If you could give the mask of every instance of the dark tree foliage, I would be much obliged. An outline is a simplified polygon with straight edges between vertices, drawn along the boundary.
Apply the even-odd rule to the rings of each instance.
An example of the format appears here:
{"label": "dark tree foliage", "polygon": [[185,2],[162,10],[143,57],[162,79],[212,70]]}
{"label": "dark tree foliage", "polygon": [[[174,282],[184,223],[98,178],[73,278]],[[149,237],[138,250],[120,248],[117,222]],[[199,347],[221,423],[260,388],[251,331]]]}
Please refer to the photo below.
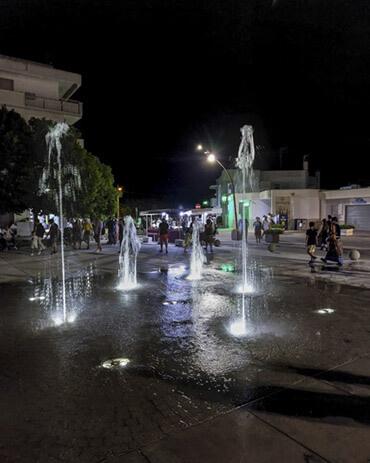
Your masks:
{"label": "dark tree foliage", "polygon": [[[56,152],[52,153],[50,167],[48,164],[48,147],[46,141],[46,135],[55,123],[49,120],[33,118],[27,123],[17,112],[1,108],[0,116],[0,213],[13,212],[21,212],[29,207],[35,213],[52,214],[58,214],[59,209],[58,196],[58,181],[56,159]],[[63,198],[63,208],[64,216],[68,218],[99,216],[104,218],[115,213],[117,192],[114,186],[114,179],[110,167],[100,162],[98,158],[90,153],[80,145],[79,140],[81,136],[75,128],[69,127],[67,134],[61,138],[62,150],[61,163]],[[43,176],[50,168],[51,175],[47,175],[46,189],[41,188]]]}
{"label": "dark tree foliage", "polygon": [[17,213],[21,212],[28,207],[29,203],[28,195],[29,193],[29,177],[32,165],[32,160],[29,152],[31,137],[31,132],[29,127],[23,118],[13,110],[9,111],[4,106],[0,110],[0,213],[12,212]]}

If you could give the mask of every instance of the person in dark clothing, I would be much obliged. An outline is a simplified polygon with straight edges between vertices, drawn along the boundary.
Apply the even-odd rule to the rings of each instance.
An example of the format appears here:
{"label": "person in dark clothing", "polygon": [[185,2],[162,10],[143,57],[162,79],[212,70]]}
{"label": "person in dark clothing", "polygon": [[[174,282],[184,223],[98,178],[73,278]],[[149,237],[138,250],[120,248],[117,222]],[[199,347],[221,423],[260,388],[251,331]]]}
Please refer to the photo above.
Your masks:
{"label": "person in dark clothing", "polygon": [[328,219],[327,222],[329,229],[329,235],[332,231],[332,216],[330,215],[328,215]]}
{"label": "person in dark clothing", "polygon": [[160,252],[163,252],[163,244],[165,244],[166,253],[168,253],[168,229],[169,227],[167,222],[165,218],[163,216],[162,221],[159,226],[160,244]]}
{"label": "person in dark clothing", "polygon": [[119,219],[119,221],[118,228],[119,226],[118,234],[120,246],[120,250],[117,252],[120,253],[121,251],[122,244],[123,238],[123,232],[124,228],[123,219]]}
{"label": "person in dark clothing", "polygon": [[42,242],[45,232],[45,229],[41,222],[37,218],[35,222],[34,230],[36,234],[38,243],[38,254],[42,254],[40,253],[47,248],[45,246]]}
{"label": "person in dark clothing", "polygon": [[208,243],[210,247],[210,252],[213,253],[212,244],[213,246],[213,238],[214,230],[212,221],[208,218],[206,222],[204,233],[204,240],[206,244],[205,248],[207,252],[208,250]]}
{"label": "person in dark clothing", "polygon": [[314,255],[316,247],[318,244],[317,230],[315,229],[314,228],[314,222],[310,222],[309,225],[310,228],[306,231],[306,244],[307,252],[311,258],[309,262],[309,264],[311,264],[315,261],[316,257]]}
{"label": "person in dark clothing", "polygon": [[115,223],[112,217],[110,217],[106,224],[108,229],[108,244],[116,244],[115,229]]}
{"label": "person in dark clothing", "polygon": [[319,234],[320,240],[321,238],[320,250],[327,249],[327,239],[329,235],[329,227],[326,219],[323,219],[321,229]]}
{"label": "person in dark clothing", "polygon": [[4,237],[3,233],[0,233],[0,250],[3,251],[7,250],[8,249],[6,241]]}
{"label": "person in dark clothing", "polygon": [[325,257],[320,259],[324,262],[330,261],[337,262],[338,266],[342,266],[344,262],[343,257],[343,247],[340,239],[341,233],[341,229],[338,223],[337,217],[332,217],[332,225],[331,232],[328,239],[328,250]]}
{"label": "person in dark clothing", "polygon": [[53,219],[51,219],[50,222],[51,225],[48,233],[50,237],[51,243],[51,247],[52,249],[51,254],[56,253],[57,253],[57,241],[59,229],[57,224],[55,223]]}

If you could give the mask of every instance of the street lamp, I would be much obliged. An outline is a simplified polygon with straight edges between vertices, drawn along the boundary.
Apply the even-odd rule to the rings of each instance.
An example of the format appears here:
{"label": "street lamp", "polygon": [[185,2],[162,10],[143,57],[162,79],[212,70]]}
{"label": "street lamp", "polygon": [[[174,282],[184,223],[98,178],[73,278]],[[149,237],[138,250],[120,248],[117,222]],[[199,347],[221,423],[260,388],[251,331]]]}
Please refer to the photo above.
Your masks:
{"label": "street lamp", "polygon": [[237,207],[235,193],[235,186],[233,180],[228,171],[225,167],[216,157],[213,153],[206,149],[203,145],[199,144],[197,147],[197,150],[202,152],[207,156],[207,160],[210,162],[217,162],[222,168],[226,173],[230,181],[232,191],[234,206],[234,217],[235,229],[238,230],[238,222]]}
{"label": "street lamp", "polygon": [[117,188],[117,222],[119,219],[119,199],[123,190],[123,187],[118,185]]}

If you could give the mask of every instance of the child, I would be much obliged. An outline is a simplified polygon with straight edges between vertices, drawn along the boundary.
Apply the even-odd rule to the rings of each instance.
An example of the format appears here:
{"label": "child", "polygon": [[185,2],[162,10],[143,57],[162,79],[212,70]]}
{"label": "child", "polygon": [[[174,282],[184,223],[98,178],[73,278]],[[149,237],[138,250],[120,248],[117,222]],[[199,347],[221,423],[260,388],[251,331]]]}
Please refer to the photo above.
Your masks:
{"label": "child", "polygon": [[[34,251],[38,249],[38,240],[35,230],[33,233],[32,231],[31,244],[31,256],[34,256]],[[37,253],[40,254],[41,254],[41,251]]]}
{"label": "child", "polygon": [[317,230],[314,229],[314,222],[310,222],[309,225],[310,228],[306,231],[306,242],[307,252],[311,258],[311,259],[308,264],[312,264],[316,258],[314,255],[316,247],[318,244]]}

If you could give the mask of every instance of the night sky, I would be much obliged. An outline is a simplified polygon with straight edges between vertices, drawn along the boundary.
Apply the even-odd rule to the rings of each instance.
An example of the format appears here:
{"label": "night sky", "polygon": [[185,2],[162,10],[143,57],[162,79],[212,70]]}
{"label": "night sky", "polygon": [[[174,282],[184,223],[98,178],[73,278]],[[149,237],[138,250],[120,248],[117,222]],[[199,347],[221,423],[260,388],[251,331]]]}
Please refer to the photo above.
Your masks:
{"label": "night sky", "polygon": [[370,186],[370,174],[363,166],[370,152],[370,2],[355,0],[211,0],[0,0],[0,54],[46,63],[52,63],[54,67],[82,74],[82,87],[72,98],[84,102],[84,118],[76,127],[82,132],[86,148],[112,167],[115,178],[131,196],[163,198],[167,196],[169,206],[180,204],[190,206],[209,197],[209,187],[220,174],[220,168],[208,164],[193,148],[200,142],[215,152],[228,167],[232,167],[240,139],[240,127],[246,123],[254,126],[258,157],[256,167],[270,169],[279,168],[279,149],[284,147],[283,168],[301,168],[303,155],[309,154],[311,174],[321,169],[322,188],[336,188],[352,182]]}

